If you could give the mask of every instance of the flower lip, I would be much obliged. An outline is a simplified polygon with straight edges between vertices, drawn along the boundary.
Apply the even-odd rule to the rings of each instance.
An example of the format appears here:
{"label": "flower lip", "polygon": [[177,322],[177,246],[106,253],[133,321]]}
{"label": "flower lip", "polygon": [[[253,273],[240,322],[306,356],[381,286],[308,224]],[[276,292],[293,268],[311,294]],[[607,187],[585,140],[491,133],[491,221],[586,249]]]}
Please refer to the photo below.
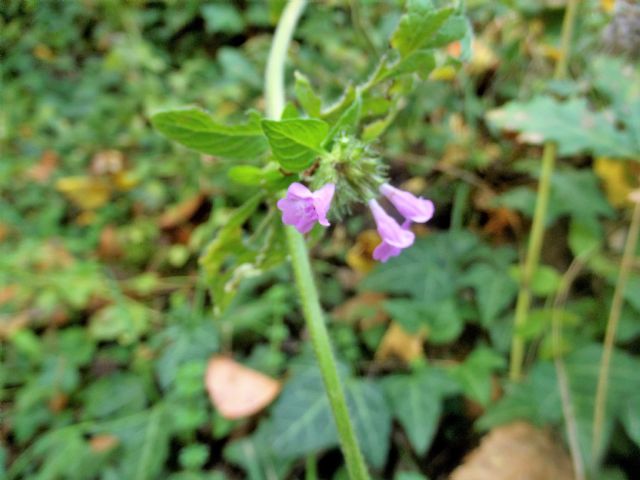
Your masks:
{"label": "flower lip", "polygon": [[430,200],[415,196],[409,192],[399,189],[388,184],[383,184],[379,190],[394,206],[406,219],[416,223],[424,223],[428,221],[433,217],[435,209],[433,202]]}
{"label": "flower lip", "polygon": [[376,223],[377,230],[384,242],[393,247],[400,248],[406,248],[413,244],[415,237],[414,233],[407,229],[402,228],[393,217],[390,216],[378,203],[374,198],[368,202]]}
{"label": "flower lip", "polygon": [[329,226],[327,215],[335,189],[335,185],[331,184],[324,185],[322,188],[315,192],[311,192],[307,187],[300,183],[294,182],[289,187],[285,197],[278,200],[277,206],[282,212],[282,220],[284,224],[294,226],[300,233],[305,234],[309,232],[317,222],[324,226]]}

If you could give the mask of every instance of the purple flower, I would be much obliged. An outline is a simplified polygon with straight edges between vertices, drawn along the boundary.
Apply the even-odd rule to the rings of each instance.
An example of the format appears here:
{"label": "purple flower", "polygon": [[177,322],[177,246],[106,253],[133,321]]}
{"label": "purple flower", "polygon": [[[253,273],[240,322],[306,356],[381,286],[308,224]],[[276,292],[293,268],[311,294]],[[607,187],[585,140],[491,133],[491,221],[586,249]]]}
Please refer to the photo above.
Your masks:
{"label": "purple flower", "polygon": [[381,207],[375,199],[369,200],[369,206],[374,217],[379,235],[382,239],[382,243],[377,246],[373,253],[373,258],[380,261],[385,262],[391,257],[399,255],[402,249],[409,247],[414,243],[415,235],[409,229],[410,222],[406,221],[402,226]]}
{"label": "purple flower", "polygon": [[284,224],[291,225],[295,227],[300,233],[304,234],[310,231],[316,222],[326,227],[330,225],[327,219],[327,215],[335,189],[335,185],[330,183],[327,184],[315,192],[311,192],[307,187],[299,183],[295,182],[290,185],[285,198],[280,199],[277,203],[278,208],[283,212],[282,219]]}
{"label": "purple flower", "polygon": [[418,223],[424,223],[428,221],[433,217],[435,208],[433,202],[427,199],[421,197],[417,197],[410,193],[399,189],[388,184],[384,184],[380,187],[380,191],[408,221]]}

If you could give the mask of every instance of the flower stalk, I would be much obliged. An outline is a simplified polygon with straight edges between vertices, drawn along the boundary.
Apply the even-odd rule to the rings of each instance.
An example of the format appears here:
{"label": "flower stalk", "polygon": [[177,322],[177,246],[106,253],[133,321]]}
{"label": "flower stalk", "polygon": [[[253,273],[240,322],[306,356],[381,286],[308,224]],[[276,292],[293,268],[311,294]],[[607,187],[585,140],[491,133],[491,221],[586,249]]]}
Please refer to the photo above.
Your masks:
{"label": "flower stalk", "polygon": [[[355,431],[351,422],[344,392],[339,376],[336,364],[313,276],[306,244],[303,236],[292,226],[285,227],[288,247],[296,285],[302,306],[304,316],[318,362],[335,421],[343,454],[349,475],[352,480],[369,480],[369,475],[356,438]],[[265,80],[265,91],[267,116],[272,119],[279,119],[285,103],[284,86],[284,66],[287,50],[297,22],[306,4],[306,0],[289,0],[278,23],[268,59]]]}
{"label": "flower stalk", "polygon": [[[556,160],[556,147],[554,143],[548,141],[543,148],[542,165],[532,226],[521,283],[517,299],[510,362],[510,379],[516,381],[521,379],[525,348],[525,342],[520,332],[526,323],[532,299],[531,285],[533,277],[538,267],[545,229],[544,226],[547,212],[551,182]],[[560,80],[566,77],[568,59],[579,0],[569,0],[563,20],[560,53],[555,69],[554,80]]]}
{"label": "flower stalk", "polygon": [[634,204],[631,222],[625,245],[618,278],[615,289],[606,329],[602,356],[599,371],[594,410],[592,446],[591,453],[594,466],[598,463],[601,453],[602,434],[606,408],[611,359],[620,318],[624,301],[624,293],[630,274],[640,234],[640,190],[632,196]]}

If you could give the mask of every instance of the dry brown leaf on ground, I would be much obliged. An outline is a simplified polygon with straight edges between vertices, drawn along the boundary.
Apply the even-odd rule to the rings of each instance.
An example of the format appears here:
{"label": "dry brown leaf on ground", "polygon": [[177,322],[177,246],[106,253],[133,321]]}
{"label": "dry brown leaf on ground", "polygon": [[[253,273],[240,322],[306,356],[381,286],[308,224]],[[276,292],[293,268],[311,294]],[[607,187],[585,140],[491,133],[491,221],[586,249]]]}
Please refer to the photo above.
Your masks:
{"label": "dry brown leaf on ground", "polygon": [[386,295],[374,292],[363,292],[348,300],[334,309],[332,315],[336,320],[351,324],[358,324],[363,329],[367,329],[384,323],[388,317],[383,307],[383,301],[386,299]]}
{"label": "dry brown leaf on ground", "polygon": [[176,227],[188,221],[195,213],[202,204],[205,198],[201,192],[177,204],[170,207],[160,216],[159,223],[160,227],[166,229]]}
{"label": "dry brown leaf on ground", "polygon": [[450,480],[574,480],[574,476],[569,455],[565,451],[560,442],[549,433],[524,422],[516,422],[495,428],[483,437],[480,444],[450,476]]}
{"label": "dry brown leaf on ground", "polygon": [[398,358],[408,363],[419,358],[424,358],[423,344],[425,336],[423,331],[413,334],[407,333],[397,322],[392,322],[386,332],[376,352],[375,357],[376,361],[383,361],[392,358]]}
{"label": "dry brown leaf on ground", "polygon": [[46,150],[42,155],[39,162],[32,166],[26,173],[29,178],[39,183],[46,183],[54,172],[58,165],[59,158],[55,151]]}
{"label": "dry brown leaf on ground", "polygon": [[270,404],[277,396],[281,387],[280,382],[262,373],[244,366],[227,357],[221,355],[212,357],[209,363],[205,375],[205,384],[211,400],[214,406],[225,419],[238,419],[250,416],[258,412]]}

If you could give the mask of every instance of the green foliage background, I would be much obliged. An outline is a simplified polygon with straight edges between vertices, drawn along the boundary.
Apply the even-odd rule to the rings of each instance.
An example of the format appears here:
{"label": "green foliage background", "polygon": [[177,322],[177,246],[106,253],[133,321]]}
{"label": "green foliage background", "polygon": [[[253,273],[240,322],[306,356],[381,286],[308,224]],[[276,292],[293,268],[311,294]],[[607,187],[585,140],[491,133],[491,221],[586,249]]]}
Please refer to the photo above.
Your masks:
{"label": "green foliage background", "polygon": [[[552,428],[563,438],[564,425],[551,344],[551,318],[561,318],[565,358],[580,444],[589,462],[593,403],[603,335],[628,222],[629,204],[614,202],[609,189],[636,188],[640,153],[640,76],[637,63],[608,51],[599,39],[612,17],[595,1],[585,2],[576,31],[570,81],[550,82],[564,2],[468,0],[468,14],[478,40],[491,56],[463,42],[461,62],[427,48],[447,45],[451,31],[437,31],[430,44],[419,44],[429,23],[404,15],[404,2],[312,2],[297,31],[287,70],[288,93],[294,107],[322,120],[261,121],[248,111],[264,111],[262,72],[282,2],[6,0],[0,7],[1,104],[0,129],[0,386],[0,478],[131,479],[301,478],[315,461],[321,478],[346,478],[336,451],[337,436],[300,316],[279,230],[259,226],[269,216],[256,185],[280,189],[278,170],[261,169],[256,157],[270,149],[283,167],[294,172],[308,168],[337,115],[321,108],[341,99],[346,83],[364,84],[390,43],[400,54],[398,63],[380,72],[380,81],[401,78],[415,88],[363,102],[342,119],[341,129],[361,114],[375,119],[360,132],[388,160],[392,181],[412,185],[437,204],[436,218],[411,250],[365,274],[354,265],[349,253],[361,230],[374,226],[365,209],[357,206],[323,237],[312,235],[314,264],[340,362],[352,416],[367,461],[378,477],[445,478],[486,430],[518,418]],[[640,356],[640,271],[635,263],[627,289],[610,384],[604,467],[594,478],[622,478],[640,468]],[[561,160],[553,178],[543,262],[534,279],[535,308],[523,333],[530,343],[526,381],[514,385],[506,380],[514,303],[539,172],[540,142],[556,141]],[[241,363],[285,381],[282,393],[268,410],[247,420],[227,421],[212,407],[202,382],[209,357],[230,351]],[[356,294],[373,292],[384,296],[377,308],[412,335],[425,334],[424,356],[409,364],[375,359],[388,324],[366,323],[373,314],[365,309],[356,322],[344,321],[337,309]],[[237,272],[232,266],[250,258],[264,237],[274,253],[258,272]],[[554,302],[572,259],[585,257],[584,266],[565,305]],[[598,173],[594,164],[605,156],[624,166],[623,186]],[[243,224],[266,235],[241,243]],[[393,34],[399,21],[416,33],[415,39]],[[466,403],[474,402],[483,412],[477,422]],[[160,132],[201,152],[197,153],[164,139]],[[187,105],[197,106],[179,113],[153,114]],[[497,229],[499,211],[509,220]],[[450,28],[465,28],[461,15]],[[222,296],[231,281],[235,295]],[[213,306],[207,292],[210,285],[217,300]],[[433,460],[447,450],[445,462]]]}

